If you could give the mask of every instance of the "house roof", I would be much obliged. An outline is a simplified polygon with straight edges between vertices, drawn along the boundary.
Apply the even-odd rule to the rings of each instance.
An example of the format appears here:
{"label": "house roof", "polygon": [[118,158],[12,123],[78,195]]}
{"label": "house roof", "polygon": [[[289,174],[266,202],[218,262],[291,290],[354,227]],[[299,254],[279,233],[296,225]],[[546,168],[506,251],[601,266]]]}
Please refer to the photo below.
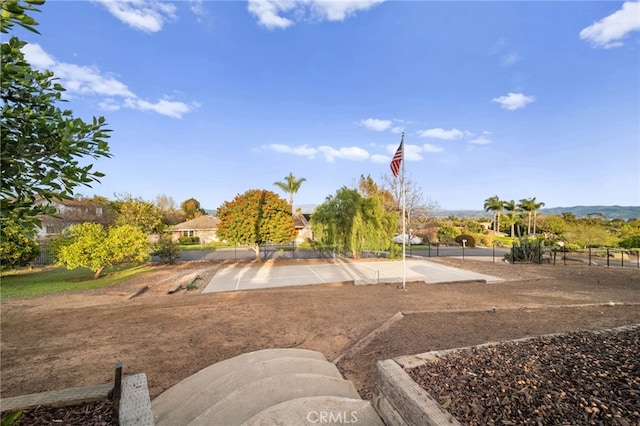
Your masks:
{"label": "house roof", "polygon": [[295,214],[293,218],[294,222],[294,226],[296,229],[299,228],[304,228],[308,226],[309,226],[310,215],[306,214]]}
{"label": "house roof", "polygon": [[176,231],[185,230],[208,230],[217,229],[220,220],[215,217],[207,215],[203,215],[193,219],[173,226],[172,230]]}

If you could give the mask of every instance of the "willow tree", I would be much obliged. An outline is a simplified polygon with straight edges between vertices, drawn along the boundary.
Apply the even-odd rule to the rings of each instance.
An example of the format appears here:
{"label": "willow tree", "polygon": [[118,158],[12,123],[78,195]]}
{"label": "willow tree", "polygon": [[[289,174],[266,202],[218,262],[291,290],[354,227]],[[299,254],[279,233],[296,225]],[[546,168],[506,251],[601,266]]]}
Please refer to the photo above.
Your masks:
{"label": "willow tree", "polygon": [[217,210],[217,216],[220,221],[217,231],[218,238],[234,244],[248,245],[256,253],[256,259],[260,259],[260,245],[266,243],[280,243],[291,242],[295,236],[295,231],[292,214],[286,201],[273,192],[265,190],[250,190],[235,197],[232,201],[224,202]]}
{"label": "willow tree", "polygon": [[311,217],[312,228],[317,239],[321,244],[332,247],[339,251],[351,252],[354,258],[358,258],[361,251],[366,250],[382,251],[390,248],[397,225],[397,216],[390,212],[385,212],[379,197],[363,197],[357,190],[343,187],[333,196],[327,197],[324,203],[317,207]]}

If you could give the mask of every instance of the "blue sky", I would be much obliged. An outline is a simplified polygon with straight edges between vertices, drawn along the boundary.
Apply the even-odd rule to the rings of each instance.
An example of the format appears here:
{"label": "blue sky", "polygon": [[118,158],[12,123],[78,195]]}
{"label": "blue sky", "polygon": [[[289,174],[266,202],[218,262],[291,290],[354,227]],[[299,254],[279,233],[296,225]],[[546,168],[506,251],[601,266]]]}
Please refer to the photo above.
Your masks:
{"label": "blue sky", "polygon": [[51,69],[67,89],[67,105],[79,117],[105,116],[113,133],[109,143],[114,157],[97,161],[95,167],[106,174],[101,184],[77,191],[85,195],[129,194],[151,201],[162,194],[172,197],[177,204],[193,196],[210,210],[250,189],[279,190],[272,184],[290,173],[307,179],[295,197],[295,204],[319,204],[343,186],[354,186],[360,175],[370,175],[377,181],[390,174],[389,162],[405,132],[405,172],[422,188],[425,198],[445,209],[482,209],[484,200],[494,195],[506,200],[535,197],[547,207],[582,205],[640,205],[640,2],[572,2],[298,1],[48,1],[34,17],[40,22],[40,36],[16,29],[15,33],[31,43],[24,50],[33,66]]}

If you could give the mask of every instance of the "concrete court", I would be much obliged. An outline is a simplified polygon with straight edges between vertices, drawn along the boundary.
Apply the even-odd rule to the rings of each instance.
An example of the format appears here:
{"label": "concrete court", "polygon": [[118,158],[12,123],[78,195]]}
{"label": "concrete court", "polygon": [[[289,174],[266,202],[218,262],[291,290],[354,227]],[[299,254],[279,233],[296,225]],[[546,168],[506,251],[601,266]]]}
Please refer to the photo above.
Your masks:
{"label": "concrete court", "polygon": [[[333,264],[315,265],[259,266],[229,267],[217,272],[202,292],[205,293],[246,290],[289,286],[323,284],[341,282],[352,282],[356,285],[387,283],[402,283],[403,261],[382,260],[374,262],[338,262]],[[502,280],[491,276],[446,266],[421,259],[406,259],[406,282],[424,282],[429,284],[447,282],[453,282],[475,280],[483,280],[487,282],[497,282]]]}

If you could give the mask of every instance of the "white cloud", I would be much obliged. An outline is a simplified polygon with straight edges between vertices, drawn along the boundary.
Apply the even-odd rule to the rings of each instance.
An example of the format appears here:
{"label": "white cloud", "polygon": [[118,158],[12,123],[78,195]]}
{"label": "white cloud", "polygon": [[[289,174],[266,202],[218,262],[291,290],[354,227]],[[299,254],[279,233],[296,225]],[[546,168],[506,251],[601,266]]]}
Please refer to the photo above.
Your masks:
{"label": "white cloud", "polygon": [[530,103],[535,102],[535,97],[531,96],[527,96],[521,93],[509,93],[505,96],[498,97],[491,100],[494,102],[500,103],[503,108],[511,111],[523,108]]}
{"label": "white cloud", "polygon": [[512,52],[501,56],[500,61],[503,66],[507,66],[512,65],[520,61],[520,57],[517,52]]}
{"label": "white cloud", "polygon": [[311,2],[314,10],[329,21],[341,21],[358,11],[367,10],[378,4],[383,2],[385,0],[316,0]]}
{"label": "white cloud", "polygon": [[310,147],[306,145],[295,147],[289,147],[288,145],[280,144],[271,144],[266,146],[266,148],[278,152],[283,153],[287,153],[306,157],[311,159],[314,158],[318,151],[316,148]]}
{"label": "white cloud", "polygon": [[269,29],[274,29],[279,28],[283,29],[293,25],[293,21],[279,16],[279,13],[288,11],[295,7],[295,2],[286,0],[282,1],[264,0],[249,0],[248,5],[248,11],[257,17],[259,24]]}
{"label": "white cloud", "polygon": [[439,139],[446,140],[451,140],[460,139],[465,136],[465,132],[462,131],[455,128],[448,130],[441,128],[431,128],[433,129],[421,130],[417,133],[421,137],[426,137]]}
{"label": "white cloud", "polygon": [[435,145],[429,144],[424,144],[422,147],[424,152],[431,153],[439,153],[444,151],[445,150],[441,147]]}
{"label": "white cloud", "polygon": [[176,6],[172,3],[150,0],[96,0],[101,4],[114,16],[121,21],[135,29],[147,32],[157,32],[161,30],[165,22],[174,20],[176,17]]}
{"label": "white cloud", "polygon": [[294,25],[295,22],[312,19],[334,21],[342,21],[348,17],[359,11],[366,10],[385,0],[249,0],[248,5],[249,12],[258,18],[259,24],[269,29],[284,29]]}
{"label": "white cloud", "polygon": [[160,100],[154,103],[136,98],[127,98],[125,101],[125,106],[143,111],[151,111],[173,118],[180,118],[191,110],[189,106],[182,102],[172,101],[165,99]]}
{"label": "white cloud", "polygon": [[390,129],[391,133],[398,134],[402,133],[404,131],[404,127],[403,127],[397,126],[399,127],[393,127],[391,130]]}
{"label": "white cloud", "polygon": [[610,48],[619,47],[623,45],[622,39],[626,37],[631,32],[640,30],[640,2],[625,2],[619,10],[595,23],[581,30],[579,34],[581,39],[588,41],[593,47]]}
{"label": "white cloud", "polygon": [[422,147],[417,145],[405,144],[404,149],[404,158],[408,161],[419,161],[423,160],[422,151]]}
{"label": "white cloud", "polygon": [[491,140],[486,135],[482,135],[472,140],[471,139],[469,143],[476,145],[486,145],[491,143]]}
{"label": "white cloud", "polygon": [[371,156],[368,152],[361,148],[357,147],[345,147],[337,149],[329,146],[319,146],[318,151],[322,152],[327,162],[334,162],[336,158],[357,161],[362,161],[367,159]]}
{"label": "white cloud", "polygon": [[391,159],[392,158],[386,155],[377,154],[373,154],[370,158],[372,162],[377,163],[385,163],[390,162]]}
{"label": "white cloud", "polygon": [[364,120],[361,120],[359,124],[371,130],[378,131],[384,131],[392,127],[392,120],[383,120],[371,118]]}
{"label": "white cloud", "polygon": [[198,105],[188,105],[182,102],[162,99],[154,103],[141,99],[122,82],[114,77],[102,72],[96,67],[85,66],[58,61],[46,52],[37,44],[30,43],[24,46],[22,50],[27,61],[38,69],[47,69],[53,72],[56,78],[59,78],[62,85],[70,95],[76,94],[88,96],[96,96],[105,97],[97,102],[98,107],[110,111],[114,111],[124,107],[144,111],[152,111],[173,118],[180,118]]}

